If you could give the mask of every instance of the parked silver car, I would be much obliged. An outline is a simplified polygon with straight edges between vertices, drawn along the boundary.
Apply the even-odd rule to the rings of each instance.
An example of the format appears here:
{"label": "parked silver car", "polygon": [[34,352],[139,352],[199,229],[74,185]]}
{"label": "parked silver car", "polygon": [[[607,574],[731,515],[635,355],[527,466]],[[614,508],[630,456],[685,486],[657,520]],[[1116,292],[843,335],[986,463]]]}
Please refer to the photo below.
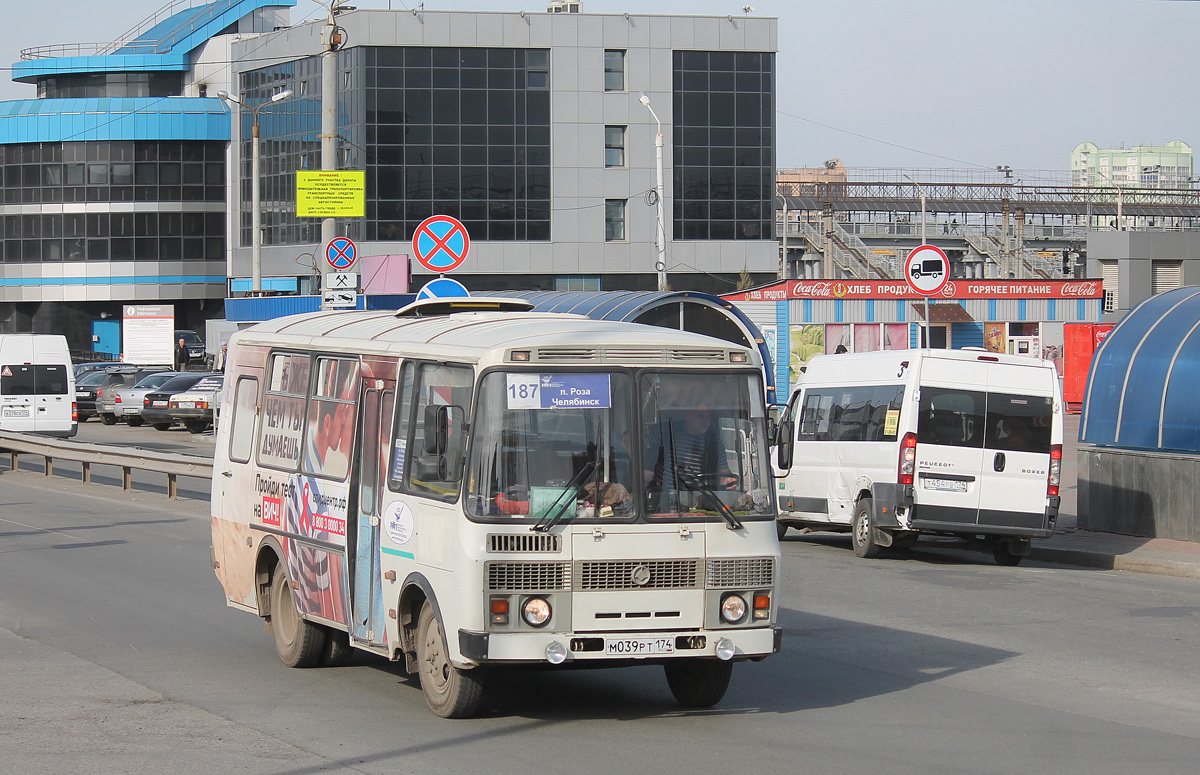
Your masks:
{"label": "parked silver car", "polygon": [[131,387],[118,390],[114,399],[114,413],[119,419],[123,419],[129,426],[136,427],[144,423],[141,413],[143,406],[143,400],[146,394],[155,390],[172,378],[182,373],[174,371],[158,371],[145,377]]}
{"label": "parked silver car", "polygon": [[109,371],[107,376],[97,386],[95,394],[95,412],[105,425],[112,425],[125,418],[123,414],[118,414],[117,392],[132,387],[148,376],[166,371],[167,367],[158,367],[131,367],[127,369]]}

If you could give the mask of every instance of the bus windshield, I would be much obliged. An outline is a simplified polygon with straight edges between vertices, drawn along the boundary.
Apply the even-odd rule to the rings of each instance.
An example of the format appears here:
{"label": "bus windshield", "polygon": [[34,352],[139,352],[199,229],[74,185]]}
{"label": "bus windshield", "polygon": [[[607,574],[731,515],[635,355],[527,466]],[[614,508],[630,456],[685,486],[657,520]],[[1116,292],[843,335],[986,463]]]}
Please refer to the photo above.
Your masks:
{"label": "bus windshield", "polygon": [[611,372],[488,373],[481,382],[469,471],[467,510],[472,516],[497,521],[526,520],[542,526],[564,521],[700,520],[769,518],[773,513],[763,432],[763,405],[757,375],[726,372]]}

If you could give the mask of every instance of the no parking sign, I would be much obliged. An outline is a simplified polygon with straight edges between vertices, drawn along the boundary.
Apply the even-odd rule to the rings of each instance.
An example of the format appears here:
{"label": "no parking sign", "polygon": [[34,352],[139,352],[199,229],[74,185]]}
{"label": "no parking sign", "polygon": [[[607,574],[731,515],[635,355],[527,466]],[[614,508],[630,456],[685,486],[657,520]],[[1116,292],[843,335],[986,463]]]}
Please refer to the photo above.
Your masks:
{"label": "no parking sign", "polygon": [[413,252],[418,262],[431,272],[440,273],[450,272],[460,266],[465,259],[470,247],[470,239],[464,224],[449,215],[435,215],[426,219],[417,227],[412,238]]}

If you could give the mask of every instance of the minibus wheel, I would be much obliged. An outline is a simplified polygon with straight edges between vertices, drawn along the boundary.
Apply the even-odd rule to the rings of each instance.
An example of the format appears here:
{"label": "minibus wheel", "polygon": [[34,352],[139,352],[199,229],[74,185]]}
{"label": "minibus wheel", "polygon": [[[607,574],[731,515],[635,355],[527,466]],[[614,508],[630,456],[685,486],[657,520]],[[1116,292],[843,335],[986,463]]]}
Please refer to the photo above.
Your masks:
{"label": "minibus wheel", "polygon": [[278,654],[285,665],[298,668],[313,667],[319,663],[325,644],[325,633],[320,626],[309,622],[301,617],[295,603],[294,594],[284,569],[277,567],[273,577],[270,592],[270,626]]}
{"label": "minibus wheel", "polygon": [[1011,551],[1010,544],[1006,541],[1002,541],[995,544],[993,548],[993,555],[996,562],[999,566],[1013,567],[1017,566],[1024,557]]}
{"label": "minibus wheel", "polygon": [[672,694],[680,704],[691,707],[711,707],[722,699],[728,687],[732,673],[732,662],[714,659],[680,658],[664,662],[665,675]]}
{"label": "minibus wheel", "polygon": [[431,604],[427,600],[422,607],[418,621],[417,640],[418,673],[423,693],[430,708],[436,715],[445,718],[463,718],[473,716],[481,703],[483,688],[481,667],[471,670],[460,670],[450,662],[443,630]]}
{"label": "minibus wheel", "polygon": [[871,516],[873,509],[872,499],[864,498],[857,503],[851,529],[853,549],[856,556],[863,558],[877,558],[880,553],[880,548],[874,539],[874,529],[871,523]]}

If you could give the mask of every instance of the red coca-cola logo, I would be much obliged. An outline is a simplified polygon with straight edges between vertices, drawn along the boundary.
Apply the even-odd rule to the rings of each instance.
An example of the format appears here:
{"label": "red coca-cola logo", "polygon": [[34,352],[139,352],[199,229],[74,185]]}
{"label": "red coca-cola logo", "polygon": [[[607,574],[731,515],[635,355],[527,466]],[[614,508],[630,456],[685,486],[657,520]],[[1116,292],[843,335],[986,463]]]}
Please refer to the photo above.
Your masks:
{"label": "red coca-cola logo", "polygon": [[1068,282],[1063,284],[1061,288],[1061,294],[1065,297],[1094,297],[1100,295],[1100,281],[1086,281],[1084,282]]}
{"label": "red coca-cola logo", "polygon": [[811,282],[797,281],[793,287],[793,297],[830,297],[834,295],[833,287],[834,283],[829,281]]}

